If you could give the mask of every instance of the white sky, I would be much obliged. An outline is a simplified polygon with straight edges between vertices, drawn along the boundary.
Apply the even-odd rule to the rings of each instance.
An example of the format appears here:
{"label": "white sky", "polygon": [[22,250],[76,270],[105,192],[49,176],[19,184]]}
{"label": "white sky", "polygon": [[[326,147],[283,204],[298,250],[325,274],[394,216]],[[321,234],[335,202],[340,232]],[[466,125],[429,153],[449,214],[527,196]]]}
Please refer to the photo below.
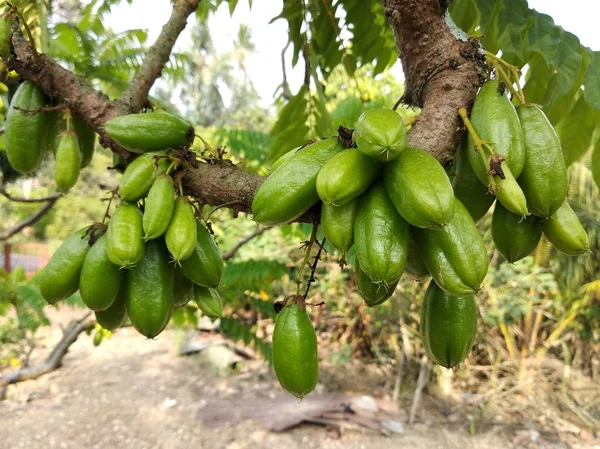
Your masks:
{"label": "white sky", "polygon": [[[256,52],[247,60],[247,70],[265,106],[271,104],[273,94],[276,88],[282,81],[280,54],[287,40],[287,21],[279,20],[269,25],[270,19],[280,13],[283,2],[275,0],[254,0],[252,10],[249,9],[247,0],[240,0],[233,17],[229,16],[228,7],[224,3],[215,16],[209,19],[212,38],[218,51],[226,52],[232,49],[240,23],[246,23],[252,31],[252,39],[256,46]],[[600,36],[597,23],[600,13],[600,0],[529,0],[529,6],[552,17],[556,23],[579,37],[582,44],[596,50],[600,50]],[[149,0],[134,0],[131,6],[123,1],[107,18],[108,25],[118,32],[134,28],[146,28],[149,32],[149,43],[153,43],[171,12],[171,4],[169,0],[151,0],[152,5],[149,9]],[[291,62],[291,47],[286,58],[288,80],[294,92],[302,84],[303,72],[302,62],[293,71],[290,66]],[[177,41],[176,48],[183,49],[190,41],[190,25]],[[403,77],[400,64],[398,61],[391,71],[399,77]]]}

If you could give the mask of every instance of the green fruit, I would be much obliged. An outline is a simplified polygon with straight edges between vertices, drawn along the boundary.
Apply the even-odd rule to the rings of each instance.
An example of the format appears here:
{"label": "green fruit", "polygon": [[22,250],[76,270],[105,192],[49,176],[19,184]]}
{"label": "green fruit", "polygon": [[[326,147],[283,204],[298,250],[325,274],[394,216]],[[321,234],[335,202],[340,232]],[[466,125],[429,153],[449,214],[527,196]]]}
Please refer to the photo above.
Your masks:
{"label": "green fruit", "polygon": [[559,209],[555,212],[553,216],[542,222],[543,233],[556,249],[568,255],[573,256],[583,254],[589,251],[589,243],[588,236],[577,217],[566,199]]}
{"label": "green fruit", "polygon": [[537,246],[542,234],[542,223],[537,217],[531,216],[524,218],[519,215],[513,214],[497,202],[495,207],[492,219],[492,237],[495,245],[498,250],[506,260],[512,263],[522,259],[530,254]]}
{"label": "green fruit", "polygon": [[48,125],[48,115],[44,113],[37,113],[32,116],[20,110],[14,109],[17,107],[26,110],[33,110],[47,105],[47,99],[42,91],[31,81],[25,81],[19,87],[13,97],[5,123],[5,133],[6,151],[9,162],[14,169],[20,173],[27,174],[34,172],[40,167],[46,147],[46,129]]}
{"label": "green fruit", "polygon": [[147,153],[140,156],[130,163],[124,172],[118,190],[122,200],[126,202],[134,202],[146,196],[158,176],[165,173],[167,168],[168,162],[165,158],[159,157],[165,155],[164,151],[155,153]]}
{"label": "green fruit", "polygon": [[101,343],[103,339],[103,333],[96,330],[96,331],[93,338],[93,345],[96,347],[98,347]]}
{"label": "green fruit", "polygon": [[355,148],[352,148],[341,152],[332,157],[321,169],[318,174],[316,187],[319,197],[324,203],[339,206],[343,205],[365,192],[368,188],[378,177],[383,166],[381,162],[367,156]]}
{"label": "green fruit", "polygon": [[274,162],[270,168],[270,172],[272,173],[274,171],[285,162],[293,156],[298,150],[302,148],[303,147],[297,147],[291,150],[290,150],[280,157]]}
{"label": "green fruit", "polygon": [[194,299],[194,283],[186,277],[182,270],[179,266],[175,265],[174,270],[174,291],[173,295],[174,299],[174,306],[179,307],[186,305],[190,300]]}
{"label": "green fruit", "polygon": [[177,264],[191,256],[194,251],[197,238],[197,230],[195,214],[193,206],[182,197],[179,197],[175,202],[173,213],[165,234],[165,239],[166,245],[173,258]]}
{"label": "green fruit", "polygon": [[195,135],[194,128],[186,122],[170,114],[159,112],[149,113],[132,114],[113,118],[104,124],[104,129],[109,136],[120,145],[132,152],[140,153],[163,150],[169,148],[175,149],[192,144]]}
{"label": "green fruit", "polygon": [[0,55],[6,60],[10,55],[11,43],[10,41],[11,37],[12,19],[12,15],[8,12],[4,12],[2,7],[0,10]]}
{"label": "green fruit", "polygon": [[364,112],[358,119],[354,136],[358,149],[366,155],[384,162],[390,161],[397,157],[406,148],[407,138],[407,132],[402,118],[396,111],[387,109],[372,109]]}
{"label": "green fruit", "polygon": [[554,214],[565,200],[568,185],[567,172],[560,141],[554,129],[544,113],[539,107],[530,104],[518,106],[517,111],[520,119],[524,137],[525,153],[525,162],[523,170],[518,179],[519,184],[525,195],[529,209],[534,215],[547,218]]}
{"label": "green fruit", "polygon": [[81,153],[81,167],[83,168],[88,166],[93,158],[96,144],[96,133],[88,125],[84,120],[78,117],[73,117],[73,126],[74,130],[77,135],[79,142]]}
{"label": "green fruit", "polygon": [[420,250],[414,240],[414,238],[410,235],[409,241],[407,263],[404,271],[416,280],[419,281],[431,276],[424,261]]}
{"label": "green fruit", "polygon": [[95,312],[95,316],[98,323],[105,329],[112,331],[114,331],[122,325],[127,316],[127,311],[126,307],[127,301],[127,280],[123,279],[121,283],[116,286],[120,287],[116,297],[112,303],[107,309]]}
{"label": "green fruit", "polygon": [[449,224],[440,230],[431,230],[419,228],[412,228],[412,234],[423,258],[425,264],[436,283],[449,294],[457,296],[464,296],[476,293],[479,289],[487,273],[489,258],[483,240],[471,216],[459,200],[455,198],[455,214]]}
{"label": "green fruit", "polygon": [[499,176],[494,176],[493,178],[496,185],[494,189],[494,194],[500,203],[508,210],[522,217],[530,215],[527,205],[527,201],[523,191],[515,179],[508,166],[503,161],[501,165],[504,176],[504,180]]}
{"label": "green fruit", "polygon": [[398,281],[390,284],[378,283],[373,282],[369,276],[361,269],[358,259],[356,259],[354,272],[355,274],[355,283],[358,291],[365,304],[369,307],[373,307],[381,304],[390,298],[394,292],[397,285]]}
{"label": "green fruit", "polygon": [[454,194],[462,203],[467,209],[475,222],[479,221],[487,212],[495,200],[495,196],[489,192],[488,188],[480,182],[472,168],[468,158],[467,135],[465,134],[461,140],[454,157],[452,184],[454,190]]}
{"label": "green fruit", "polygon": [[81,164],[81,157],[78,139],[76,134],[71,131],[65,131],[58,136],[58,143],[55,155],[56,162],[55,173],[55,181],[59,190],[63,193],[67,192],[71,188],[76,184],[79,176]]}
{"label": "green fruit", "polygon": [[174,308],[173,294],[174,290],[174,271],[169,262],[169,255],[163,243],[157,240],[147,242],[145,254],[140,261],[127,275],[127,312],[132,323],[137,331],[148,338],[154,338],[167,326]]}
{"label": "green fruit", "polygon": [[[517,113],[508,96],[497,80],[490,80],[481,87],[473,106],[470,117],[473,126],[479,137],[484,141],[492,145],[495,150],[507,163],[515,178],[520,175],[525,162],[525,150],[522,130]],[[484,185],[488,186],[487,170],[479,153],[480,149],[476,149],[473,140],[469,134],[468,141],[468,152],[471,165],[478,178]]]}
{"label": "green fruit", "polygon": [[223,310],[223,303],[221,297],[216,289],[203,287],[196,285],[194,287],[194,299],[202,313],[213,320],[222,316]]}
{"label": "green fruit", "polygon": [[144,237],[145,241],[154,239],[162,235],[167,229],[171,220],[175,204],[175,194],[172,179],[165,175],[161,175],[155,181],[149,191],[145,203],[145,208],[143,218],[143,223]]}
{"label": "green fruit", "polygon": [[113,167],[117,172],[122,173],[125,171],[127,163],[124,157],[118,153],[114,152],[112,155]]}
{"label": "green fruit", "polygon": [[592,154],[592,159],[591,163],[592,167],[592,175],[597,187],[600,189],[600,144],[597,144]]}
{"label": "green fruit", "polygon": [[110,220],[108,225],[107,236],[107,256],[112,263],[122,268],[128,269],[134,266],[141,260],[144,253],[144,246],[142,222],[142,214],[134,204],[121,203]]}
{"label": "green fruit", "polygon": [[117,295],[125,273],[109,260],[107,254],[107,236],[103,235],[95,242],[86,255],[81,272],[79,283],[79,288],[82,299],[88,308],[95,311],[104,310],[110,307]]}
{"label": "green fruit", "polygon": [[55,155],[58,146],[59,140],[58,136],[62,131],[66,131],[66,128],[60,112],[48,112],[47,115],[46,140],[46,151]]}
{"label": "green fruit", "polygon": [[72,295],[78,290],[80,275],[85,258],[90,248],[89,243],[89,226],[70,235],[60,246],[55,252],[47,264],[39,274],[39,286],[41,294],[48,303],[53,304]]}
{"label": "green fruit", "polygon": [[454,213],[454,195],[451,183],[444,169],[434,157],[419,149],[407,148],[391,163],[386,165],[384,172],[385,187],[391,200],[402,217],[412,226],[433,229],[437,229],[446,225],[451,219]]}
{"label": "green fruit", "polygon": [[255,221],[267,225],[278,225],[290,222],[297,218],[319,201],[316,185],[317,175],[322,166],[332,157],[345,148],[334,138],[329,138],[310,145],[298,151],[269,176],[258,190],[252,204],[252,211]]}
{"label": "green fruit", "polygon": [[321,210],[321,223],[326,239],[336,248],[341,251],[344,256],[347,253],[353,244],[354,240],[354,222],[358,205],[358,198],[341,206],[337,206],[323,203]]}
{"label": "green fruit", "polygon": [[424,349],[428,356],[436,363],[447,368],[451,368],[462,362],[468,355],[473,345],[477,331],[477,311],[474,296],[455,297],[448,294],[438,287],[432,279],[425,294],[421,313],[420,332]]}
{"label": "green fruit", "polygon": [[294,301],[287,304],[276,317],[272,343],[273,366],[278,379],[283,388],[298,398],[302,398],[314,389],[318,380],[318,369],[317,340],[315,331],[304,307]]}
{"label": "green fruit", "polygon": [[186,277],[196,284],[201,286],[214,288],[218,287],[224,268],[224,263],[217,246],[212,236],[206,228],[201,223],[197,222],[197,238],[195,248],[190,257],[181,262],[181,268]]}
{"label": "green fruit", "polygon": [[408,253],[409,225],[398,213],[387,194],[382,182],[378,182],[360,197],[355,219],[354,233],[357,258],[360,260],[361,268],[371,279],[375,283],[394,284],[401,277],[405,267]]}

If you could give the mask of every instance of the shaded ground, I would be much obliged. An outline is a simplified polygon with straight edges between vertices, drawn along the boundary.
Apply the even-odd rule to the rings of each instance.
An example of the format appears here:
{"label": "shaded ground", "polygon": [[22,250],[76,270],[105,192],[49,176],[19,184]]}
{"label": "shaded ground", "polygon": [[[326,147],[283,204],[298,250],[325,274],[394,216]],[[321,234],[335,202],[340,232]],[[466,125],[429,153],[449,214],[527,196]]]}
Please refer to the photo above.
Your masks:
{"label": "shaded ground", "polygon": [[[387,437],[367,431],[344,431],[341,436],[323,427],[308,425],[280,434],[269,433],[250,422],[218,428],[207,427],[198,419],[198,411],[211,399],[228,398],[232,401],[267,396],[278,389],[274,376],[263,367],[250,373],[219,375],[199,356],[177,357],[177,341],[182,334],[168,329],[155,341],[146,340],[130,329],[123,329],[95,349],[89,336],[82,335],[67,355],[62,369],[39,379],[9,387],[7,400],[0,403],[0,448],[77,448],[146,449],[205,448],[217,449],[282,448],[289,449],[324,448],[363,449],[396,447],[419,448],[513,448],[528,447],[547,448],[594,447],[594,444],[573,446],[541,439],[534,441],[535,435],[526,429],[510,430],[496,426],[479,435],[470,436],[465,423],[441,423],[434,416],[423,423],[405,427],[404,434]],[[60,331],[57,327],[48,338],[48,346],[60,338]],[[61,319],[64,324],[73,315],[62,313]],[[40,359],[46,351],[38,350]]]}

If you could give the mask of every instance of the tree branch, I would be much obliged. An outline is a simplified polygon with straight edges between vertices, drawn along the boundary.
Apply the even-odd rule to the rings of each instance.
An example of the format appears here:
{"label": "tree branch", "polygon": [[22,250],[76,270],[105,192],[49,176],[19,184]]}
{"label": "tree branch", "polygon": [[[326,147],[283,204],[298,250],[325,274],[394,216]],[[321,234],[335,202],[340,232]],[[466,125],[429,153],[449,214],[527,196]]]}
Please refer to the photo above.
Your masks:
{"label": "tree branch", "polygon": [[262,235],[265,232],[273,227],[258,227],[255,231],[250,234],[242,239],[237,243],[228,251],[222,254],[223,260],[228,260],[232,258],[240,248],[258,236]]}
{"label": "tree branch", "polygon": [[448,26],[439,0],[381,0],[388,20],[394,32],[406,80],[403,103],[423,108],[408,136],[408,145],[424,149],[443,163],[449,160],[452,156],[458,140],[458,131],[461,127],[458,111],[460,107],[471,107],[484,73],[484,57],[477,40],[472,39],[465,41],[458,40]]}
{"label": "tree branch", "polygon": [[44,202],[58,199],[62,195],[59,193],[55,193],[47,197],[37,198],[29,198],[15,197],[7,192],[5,188],[4,183],[2,178],[0,178],[0,195],[2,195],[11,201],[16,202],[27,203],[31,203]]}
{"label": "tree branch", "polygon": [[173,6],[173,10],[169,20],[163,27],[161,32],[157,40],[145,55],[143,63],[135,77],[125,92],[121,95],[121,101],[130,106],[131,112],[136,112],[140,110],[147,101],[148,94],[155,80],[160,77],[162,69],[168,61],[173,49],[173,47],[177,39],[186,26],[187,18],[195,11],[199,4],[199,0],[176,0]]}
{"label": "tree branch", "polygon": [[46,204],[39,209],[34,214],[18,223],[14,227],[7,230],[0,235],[0,241],[6,240],[16,234],[20,232],[24,228],[32,225],[41,219],[44,215],[50,211],[55,203],[59,197],[58,196],[55,198],[49,199]]}

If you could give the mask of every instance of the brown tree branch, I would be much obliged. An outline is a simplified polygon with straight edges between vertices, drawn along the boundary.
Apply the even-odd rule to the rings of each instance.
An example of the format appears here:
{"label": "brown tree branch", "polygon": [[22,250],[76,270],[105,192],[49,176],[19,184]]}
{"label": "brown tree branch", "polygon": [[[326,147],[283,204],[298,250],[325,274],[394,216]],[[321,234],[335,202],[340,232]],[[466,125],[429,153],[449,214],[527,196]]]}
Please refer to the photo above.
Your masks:
{"label": "brown tree branch", "polygon": [[3,179],[0,177],[0,195],[2,195],[11,201],[16,202],[27,203],[31,203],[44,202],[58,199],[62,195],[59,193],[55,193],[47,197],[37,198],[28,198],[16,197],[8,193],[5,188]]}
{"label": "brown tree branch", "polygon": [[168,22],[164,25],[160,34],[156,41],[146,54],[143,62],[137,74],[129,86],[121,96],[121,101],[129,106],[132,112],[136,112],[140,110],[147,101],[148,94],[155,80],[160,77],[162,69],[169,59],[176,41],[180,34],[186,26],[188,16],[195,11],[199,4],[199,0],[176,0],[174,3],[172,13]]}
{"label": "brown tree branch", "polygon": [[232,258],[240,248],[258,236],[262,235],[265,232],[273,227],[257,227],[257,229],[253,232],[239,241],[228,251],[222,254],[223,260],[228,260]]}
{"label": "brown tree branch", "polygon": [[56,198],[52,198],[47,201],[44,205],[33,214],[29,217],[23,220],[18,223],[13,227],[3,232],[0,236],[0,241],[6,240],[19,232],[26,227],[30,226],[34,224],[41,219],[44,215],[50,211],[59,197],[57,196]]}

